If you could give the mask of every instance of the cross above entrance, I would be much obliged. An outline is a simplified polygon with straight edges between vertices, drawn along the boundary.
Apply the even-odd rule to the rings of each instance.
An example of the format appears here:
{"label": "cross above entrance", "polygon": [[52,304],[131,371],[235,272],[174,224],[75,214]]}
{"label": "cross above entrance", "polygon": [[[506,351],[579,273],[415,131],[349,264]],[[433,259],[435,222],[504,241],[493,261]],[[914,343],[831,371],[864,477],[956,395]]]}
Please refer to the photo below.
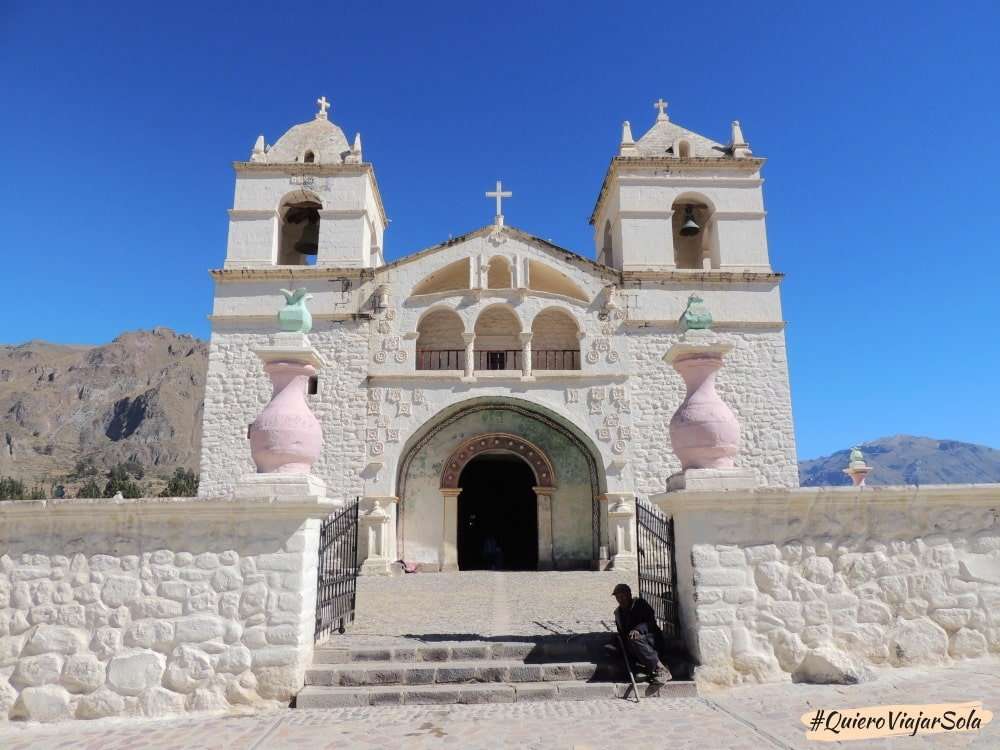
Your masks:
{"label": "cross above entrance", "polygon": [[330,103],[324,95],[315,101],[319,106],[319,111],[316,118],[327,119],[327,111],[330,105]]}
{"label": "cross above entrance", "polygon": [[665,111],[669,103],[661,98],[654,102],[654,106],[658,111],[657,120],[667,120],[668,118]]}
{"label": "cross above entrance", "polygon": [[496,200],[496,212],[495,223],[499,226],[503,225],[502,203],[502,199],[512,197],[512,192],[502,190],[502,183],[499,179],[496,183],[496,187],[495,191],[485,193],[486,197],[494,197]]}

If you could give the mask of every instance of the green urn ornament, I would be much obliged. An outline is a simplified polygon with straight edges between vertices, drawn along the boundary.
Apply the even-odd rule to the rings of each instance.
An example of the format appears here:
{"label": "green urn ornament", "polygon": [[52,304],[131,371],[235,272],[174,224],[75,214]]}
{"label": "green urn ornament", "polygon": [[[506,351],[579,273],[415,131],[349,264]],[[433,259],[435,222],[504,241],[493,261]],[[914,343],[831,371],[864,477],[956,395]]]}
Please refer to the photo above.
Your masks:
{"label": "green urn ornament", "polygon": [[711,328],[713,321],[712,316],[704,304],[704,300],[696,294],[693,294],[689,297],[687,306],[681,317],[681,322],[683,330],[702,330]]}
{"label": "green urn ornament", "polygon": [[306,306],[306,302],[312,298],[305,288],[300,288],[293,291],[280,289],[286,300],[286,306],[278,312],[279,326],[283,332],[308,333],[312,327],[312,317]]}

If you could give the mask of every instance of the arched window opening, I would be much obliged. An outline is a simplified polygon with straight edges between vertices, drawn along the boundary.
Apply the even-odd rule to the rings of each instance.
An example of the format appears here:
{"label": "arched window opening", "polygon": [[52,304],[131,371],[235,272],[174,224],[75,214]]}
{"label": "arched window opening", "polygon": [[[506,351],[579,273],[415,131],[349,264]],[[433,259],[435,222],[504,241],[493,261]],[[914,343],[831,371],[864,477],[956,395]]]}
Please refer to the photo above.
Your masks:
{"label": "arched window opening", "polygon": [[562,295],[586,302],[590,300],[583,290],[566,275],[540,262],[534,261],[529,261],[529,289],[539,291]]}
{"label": "arched window opening", "polygon": [[675,266],[680,269],[697,269],[712,268],[714,255],[713,250],[714,233],[711,208],[695,198],[685,198],[681,197],[673,203],[672,234]]}
{"label": "arched window opening", "polygon": [[420,281],[412,290],[411,295],[429,294],[469,289],[470,279],[470,259],[465,259],[452,263],[432,273]]}
{"label": "arched window opening", "polygon": [[478,317],[475,327],[475,346],[474,353],[476,370],[522,370],[522,345],[520,338],[521,326],[516,314],[509,308],[499,305],[486,308]]}
{"label": "arched window opening", "polygon": [[304,163],[315,163],[315,153],[311,150],[307,150],[304,155],[303,160]]}
{"label": "arched window opening", "polygon": [[574,318],[565,310],[550,308],[539,313],[533,320],[531,342],[533,370],[580,370],[579,328]]}
{"label": "arched window opening", "polygon": [[422,318],[417,327],[418,336],[416,344],[416,370],[465,370],[464,324],[458,314],[450,310],[439,309],[431,311]]}
{"label": "arched window opening", "polygon": [[319,201],[300,197],[283,203],[280,212],[280,240],[278,258],[278,265],[314,265],[318,251],[320,224],[319,211],[323,208]]}
{"label": "arched window opening", "polygon": [[495,256],[489,260],[487,276],[487,285],[488,289],[507,289],[512,288],[513,284],[512,273],[512,266],[510,262],[506,257],[500,256]]}
{"label": "arched window opening", "polygon": [[677,156],[680,158],[691,158],[691,146],[690,142],[685,140],[678,141]]}

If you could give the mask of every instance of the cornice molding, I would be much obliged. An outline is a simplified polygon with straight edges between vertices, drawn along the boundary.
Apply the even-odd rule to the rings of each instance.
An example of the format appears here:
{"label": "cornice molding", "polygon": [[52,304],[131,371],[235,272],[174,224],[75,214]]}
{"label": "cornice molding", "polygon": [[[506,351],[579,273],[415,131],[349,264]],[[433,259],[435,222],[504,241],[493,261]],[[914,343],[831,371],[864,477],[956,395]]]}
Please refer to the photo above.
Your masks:
{"label": "cornice molding", "polygon": [[263,280],[292,280],[323,279],[335,281],[345,278],[366,280],[373,279],[378,269],[372,268],[320,266],[270,266],[272,267],[210,269],[209,274],[216,281],[221,283]]}
{"label": "cornice molding", "polygon": [[706,270],[696,269],[673,269],[663,270],[649,269],[647,270],[625,270],[621,272],[623,281],[627,285],[631,281],[661,281],[689,283],[694,282],[700,282],[734,284],[752,282],[771,282],[780,283],[784,277],[783,273],[771,271],[750,271],[740,270],[728,271],[721,269]]}

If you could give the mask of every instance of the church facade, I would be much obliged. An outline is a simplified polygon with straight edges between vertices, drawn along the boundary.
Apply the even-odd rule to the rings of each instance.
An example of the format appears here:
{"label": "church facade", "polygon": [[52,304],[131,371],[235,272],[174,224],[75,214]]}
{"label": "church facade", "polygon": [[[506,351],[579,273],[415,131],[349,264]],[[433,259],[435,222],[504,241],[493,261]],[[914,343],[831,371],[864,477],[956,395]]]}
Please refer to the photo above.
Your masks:
{"label": "church facade", "polygon": [[351,141],[328,117],[325,98],[314,120],[293,127],[271,146],[260,136],[248,161],[235,162],[236,184],[225,263],[217,270],[204,420],[200,494],[225,496],[253,468],[247,430],[271,395],[271,384],[254,350],[276,333],[284,289],[306,288],[313,321],[308,340],[327,362],[310,385],[309,405],[323,427],[324,450],[312,470],[335,497],[362,498],[361,556],[365,573],[386,573],[397,559],[428,571],[485,568],[519,569],[628,568],[634,564],[614,537],[608,513],[634,507],[635,499],[663,492],[668,477],[680,469],[666,426],[685,395],[685,384],[663,357],[682,334],[681,318],[693,294],[712,312],[714,333],[733,347],[717,380],[717,391],[737,416],[743,433],[736,465],[750,472],[757,486],[791,488],[798,484],[779,274],[769,266],[760,158],[752,154],[736,122],[727,144],[713,141],[671,122],[661,99],[652,127],[636,140],[626,122],[593,208],[594,250],[581,255],[506,224],[501,209],[504,188],[496,185],[497,213],[490,224],[419,252],[385,263],[386,216],[372,164],[363,159],[360,134]]}

